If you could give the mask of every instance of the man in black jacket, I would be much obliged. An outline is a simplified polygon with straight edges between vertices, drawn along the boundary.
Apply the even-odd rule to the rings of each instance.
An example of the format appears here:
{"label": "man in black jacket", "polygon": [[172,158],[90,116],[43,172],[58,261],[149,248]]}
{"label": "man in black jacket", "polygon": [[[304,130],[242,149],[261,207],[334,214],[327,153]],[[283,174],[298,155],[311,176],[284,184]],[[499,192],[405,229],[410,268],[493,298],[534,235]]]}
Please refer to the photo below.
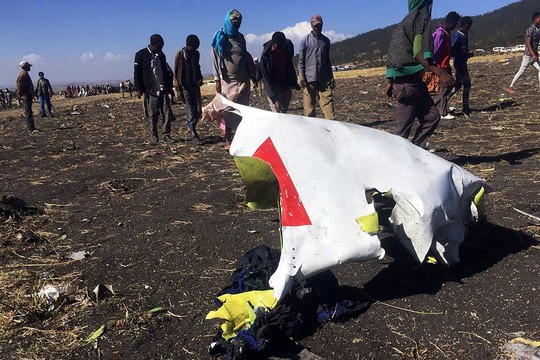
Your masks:
{"label": "man in black jacket", "polygon": [[275,32],[272,37],[272,40],[264,44],[264,49],[260,61],[260,73],[263,80],[269,101],[271,110],[276,112],[287,113],[292,95],[292,88],[299,90],[301,89],[297,82],[297,77],[293,63],[294,47],[291,41],[287,39],[282,32]]}
{"label": "man in black jacket", "polygon": [[163,129],[162,127],[163,140],[168,143],[176,142],[170,137],[171,127],[171,122],[175,119],[171,109],[169,96],[172,92],[172,75],[166,62],[166,56],[162,51],[164,44],[163,38],[159,34],[155,34],[150,37],[150,44],[136,53],[134,64],[134,85],[139,99],[144,94],[151,120],[151,128],[152,142],[158,142],[158,134],[157,125],[160,112],[163,116]]}

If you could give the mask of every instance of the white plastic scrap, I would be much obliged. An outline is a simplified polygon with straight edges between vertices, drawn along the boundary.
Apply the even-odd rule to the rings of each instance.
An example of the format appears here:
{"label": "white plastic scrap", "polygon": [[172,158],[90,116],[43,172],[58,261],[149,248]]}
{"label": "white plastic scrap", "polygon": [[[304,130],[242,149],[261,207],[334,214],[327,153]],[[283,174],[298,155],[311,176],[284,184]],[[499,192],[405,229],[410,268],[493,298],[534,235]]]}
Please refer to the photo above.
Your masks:
{"label": "white plastic scrap", "polygon": [[291,287],[294,279],[301,280],[343,263],[384,257],[385,252],[376,233],[364,231],[356,220],[375,213],[375,206],[366,199],[366,189],[374,189],[391,194],[395,203],[390,219],[394,232],[406,249],[421,263],[430,251],[442,264],[459,263],[459,248],[464,238],[466,226],[472,221],[477,212],[473,199],[486,185],[483,180],[455,165],[412,144],[403,138],[377,130],[353,124],[265,111],[236,104],[222,98],[223,103],[242,117],[229,153],[235,157],[256,157],[270,164],[281,188],[282,250],[279,266],[270,280],[276,299],[281,299]]}
{"label": "white plastic scrap", "polygon": [[47,285],[43,286],[37,294],[37,297],[43,301],[47,307],[47,311],[51,312],[55,308],[59,301],[65,298],[72,296],[76,292],[75,288],[70,285],[66,284],[61,284],[56,286],[52,285]]}

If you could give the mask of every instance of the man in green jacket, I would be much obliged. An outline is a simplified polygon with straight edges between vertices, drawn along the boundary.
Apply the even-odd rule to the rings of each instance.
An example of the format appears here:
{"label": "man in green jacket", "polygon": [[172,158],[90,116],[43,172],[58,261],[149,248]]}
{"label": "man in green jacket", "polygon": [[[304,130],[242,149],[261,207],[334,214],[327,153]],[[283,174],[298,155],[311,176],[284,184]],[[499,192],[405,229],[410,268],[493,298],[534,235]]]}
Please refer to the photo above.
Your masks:
{"label": "man in green jacket", "polygon": [[412,142],[422,148],[427,148],[427,140],[433,133],[437,127],[440,120],[440,115],[429,93],[426,84],[421,80],[425,69],[438,75],[442,83],[449,87],[453,86],[455,81],[449,73],[436,66],[433,60],[433,42],[431,32],[431,20],[432,0],[408,0],[409,13],[396,28],[392,35],[388,56],[386,76],[387,80],[386,91],[387,96],[392,97],[398,102],[396,113],[396,122],[393,133],[408,139],[415,119],[418,118],[419,124],[413,137]]}

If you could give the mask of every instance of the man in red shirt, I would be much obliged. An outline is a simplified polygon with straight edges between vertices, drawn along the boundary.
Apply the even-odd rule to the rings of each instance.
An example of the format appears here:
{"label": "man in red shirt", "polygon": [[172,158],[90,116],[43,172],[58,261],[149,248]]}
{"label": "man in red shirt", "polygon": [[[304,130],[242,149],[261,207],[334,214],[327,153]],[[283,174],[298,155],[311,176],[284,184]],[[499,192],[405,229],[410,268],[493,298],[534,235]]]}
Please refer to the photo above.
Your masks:
{"label": "man in red shirt", "polygon": [[[434,54],[433,59],[437,66],[451,74],[453,73],[450,66],[451,52],[451,46],[452,48],[450,32],[454,30],[458,23],[461,17],[458,13],[452,11],[445,17],[445,22],[440,25],[432,35],[434,44]],[[450,120],[455,118],[454,116],[448,113],[448,101],[450,97],[449,95],[452,89],[441,82],[439,93],[435,99],[435,104],[437,107],[441,116],[441,119]]]}

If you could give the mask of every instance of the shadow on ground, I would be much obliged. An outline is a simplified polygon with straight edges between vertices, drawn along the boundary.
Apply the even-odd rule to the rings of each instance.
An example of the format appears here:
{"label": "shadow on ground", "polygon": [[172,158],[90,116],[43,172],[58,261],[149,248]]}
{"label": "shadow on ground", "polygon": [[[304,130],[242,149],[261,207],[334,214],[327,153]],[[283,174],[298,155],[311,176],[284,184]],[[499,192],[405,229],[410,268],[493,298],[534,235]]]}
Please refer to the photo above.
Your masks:
{"label": "shadow on ground", "polygon": [[[448,156],[441,156],[445,159],[454,163],[459,166],[463,166],[467,164],[477,165],[484,163],[490,163],[506,161],[511,165],[517,165],[521,164],[521,161],[528,158],[540,153],[540,148],[530,148],[532,149],[527,149],[516,152],[510,152],[498,155],[492,156],[479,156],[457,155],[448,154]],[[439,152],[449,152],[445,149],[436,151]]]}
{"label": "shadow on ground", "polygon": [[463,280],[485,271],[501,261],[507,256],[521,252],[538,243],[535,239],[521,232],[490,223],[473,227],[461,247],[460,252],[461,263],[449,267],[429,265],[418,267],[412,257],[403,255],[402,247],[395,238],[391,237],[386,239],[383,244],[387,254],[395,259],[388,267],[377,274],[373,279],[366,283],[362,291],[380,301],[386,301],[410,296],[418,294],[435,294],[441,289],[442,285],[448,282],[463,283]]}
{"label": "shadow on ground", "polygon": [[[474,276],[487,270],[503,260],[507,256],[521,252],[538,243],[535,239],[521,232],[490,223],[486,223],[471,228],[468,236],[462,245],[460,253],[461,263],[449,267],[425,264],[419,267],[416,261],[404,251],[402,246],[397,239],[391,236],[383,240],[383,246],[388,254],[394,261],[386,268],[381,271],[362,288],[347,286],[340,286],[337,296],[338,300],[350,300],[354,302],[363,302],[367,305],[361,310],[344,320],[346,321],[357,318],[370,309],[371,304],[377,301],[388,301],[421,294],[433,295],[439,292],[444,284],[450,282],[462,284],[463,280]],[[272,347],[267,359],[311,359],[300,354],[307,351],[296,342],[290,339],[281,339],[278,349]],[[321,326],[318,322],[305,323],[302,333],[297,339],[302,340],[316,333]]]}

